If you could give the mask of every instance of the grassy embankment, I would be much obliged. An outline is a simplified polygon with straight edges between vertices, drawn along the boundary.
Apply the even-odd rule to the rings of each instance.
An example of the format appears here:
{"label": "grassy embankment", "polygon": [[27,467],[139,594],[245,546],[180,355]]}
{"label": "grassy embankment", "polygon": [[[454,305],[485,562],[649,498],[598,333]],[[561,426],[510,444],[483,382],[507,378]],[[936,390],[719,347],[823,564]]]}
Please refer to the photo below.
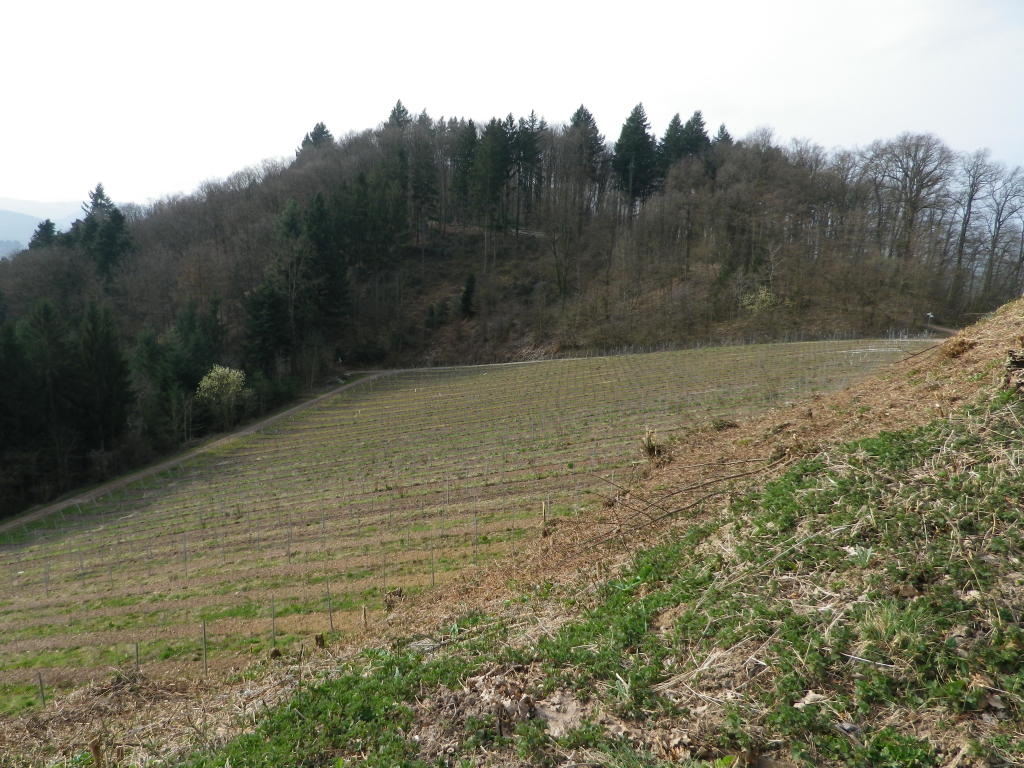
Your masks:
{"label": "grassy embankment", "polygon": [[[1021,610],[1024,591],[1021,450],[1024,439],[1024,408],[1016,396],[1003,393],[927,426],[886,433],[824,450],[729,505],[726,514],[685,530],[659,546],[636,553],[629,567],[592,589],[548,585],[521,591],[494,615],[472,614],[428,639],[364,652],[261,718],[252,732],[185,762],[189,766],[349,765],[406,766],[499,764],[566,765],[791,765],[922,766],[1019,764],[1024,757],[1024,633]],[[553,609],[574,617],[550,634],[530,633],[531,618]]]}

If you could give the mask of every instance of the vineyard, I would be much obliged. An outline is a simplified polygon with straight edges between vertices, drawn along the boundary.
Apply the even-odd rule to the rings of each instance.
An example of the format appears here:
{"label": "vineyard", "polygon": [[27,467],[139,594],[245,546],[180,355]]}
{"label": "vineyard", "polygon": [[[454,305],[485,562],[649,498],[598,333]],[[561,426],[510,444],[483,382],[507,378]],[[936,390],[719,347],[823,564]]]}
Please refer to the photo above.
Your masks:
{"label": "vineyard", "polygon": [[416,592],[512,551],[520,540],[538,537],[546,520],[576,514],[627,481],[639,457],[639,439],[649,427],[664,441],[687,426],[761,410],[808,393],[836,388],[923,348],[928,342],[887,340],[759,345],[506,365],[402,371],[369,378],[256,433],[224,443],[173,468],[86,504],[75,506],[0,536],[0,713],[35,707],[41,698],[79,685],[116,667],[139,665],[150,675],[224,674],[272,648],[311,643],[315,632],[337,636],[378,619],[393,591]]}

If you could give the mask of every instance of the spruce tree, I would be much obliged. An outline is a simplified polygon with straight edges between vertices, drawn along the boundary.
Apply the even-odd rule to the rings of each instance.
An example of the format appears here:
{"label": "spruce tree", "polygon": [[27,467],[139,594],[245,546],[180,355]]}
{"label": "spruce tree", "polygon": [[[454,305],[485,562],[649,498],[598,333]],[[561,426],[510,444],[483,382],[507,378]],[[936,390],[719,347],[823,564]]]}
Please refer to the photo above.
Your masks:
{"label": "spruce tree", "polygon": [[567,133],[573,142],[575,150],[574,162],[577,169],[591,182],[595,182],[600,178],[602,165],[604,160],[605,144],[604,136],[600,134],[596,121],[591,113],[581,104],[571,117]]}
{"label": "spruce tree", "polygon": [[460,219],[464,219],[469,207],[471,194],[471,179],[478,142],[478,133],[474,121],[460,122],[455,140],[452,161],[452,189],[458,215]]}
{"label": "spruce tree", "polygon": [[684,156],[700,156],[710,148],[711,143],[706,131],[702,114],[698,109],[686,122],[682,130],[682,147]]}
{"label": "spruce tree", "polygon": [[269,379],[275,375],[278,356],[289,349],[287,300],[281,282],[272,277],[264,281],[254,291],[247,295],[244,303],[246,312],[246,337],[245,350],[249,368],[262,372]]}
{"label": "spruce tree", "polygon": [[436,136],[433,123],[424,110],[416,120],[411,132],[411,150],[409,196],[413,222],[418,240],[425,220],[435,206],[437,198],[437,186],[438,172],[434,149]]}
{"label": "spruce tree", "polygon": [[540,185],[541,163],[542,158],[541,143],[541,136],[547,125],[532,110],[528,119],[520,118],[513,137],[512,146],[513,167],[516,179],[516,202],[515,225],[518,232],[522,208],[525,206],[527,214],[532,208],[533,199]]}
{"label": "spruce tree", "polygon": [[657,177],[658,164],[655,138],[650,132],[650,127],[642,104],[638,104],[632,111],[623,125],[619,138],[616,143],[612,160],[612,168],[617,177],[619,188],[625,192],[632,203],[644,199],[653,191]]}
{"label": "spruce tree", "polygon": [[68,427],[71,408],[70,392],[67,383],[72,380],[72,356],[64,319],[52,302],[45,299],[39,301],[19,326],[20,341],[25,349],[28,363],[26,372],[34,402],[22,406],[33,408],[38,415],[36,419],[40,444],[45,446],[48,457],[44,460],[54,474],[58,487],[65,487],[70,479],[69,457],[75,437]]}
{"label": "spruce tree", "polygon": [[334,139],[331,133],[323,122],[317,122],[311,131],[305,134],[300,146],[296,151],[296,157],[298,158],[308,151],[333,145]]}
{"label": "spruce tree", "polygon": [[685,156],[685,136],[681,119],[678,112],[671,119],[659,146],[659,157],[661,173],[665,175],[670,167]]}
{"label": "spruce tree", "polygon": [[89,204],[83,204],[82,209],[86,216],[91,216],[101,221],[115,208],[114,204],[106,193],[102,183],[98,183],[94,190],[88,193],[89,200]]}
{"label": "spruce tree", "polygon": [[116,271],[132,248],[132,243],[127,227],[126,219],[118,207],[110,200],[101,184],[97,184],[95,190],[89,193],[89,203],[82,208],[86,215],[73,229],[79,243],[95,265],[97,273],[108,285]]}
{"label": "spruce tree", "polygon": [[343,257],[335,239],[335,229],[325,198],[318,191],[312,199],[304,215],[303,230],[310,254],[312,278],[314,284],[317,321],[334,320],[348,316],[350,309],[350,292]]}
{"label": "spruce tree", "polygon": [[117,335],[112,313],[109,308],[92,303],[87,309],[78,329],[76,350],[75,403],[79,422],[86,438],[86,444],[104,451],[108,449],[111,442],[119,436],[126,426],[128,408],[132,399],[127,366]]}
{"label": "spruce tree", "polygon": [[411,115],[407,108],[403,105],[402,101],[398,100],[390,112],[388,120],[385,126],[386,128],[403,130],[412,124],[413,120]]}
{"label": "spruce tree", "polygon": [[53,245],[56,239],[56,227],[53,221],[48,218],[38,224],[29,242],[29,249],[41,248]]}
{"label": "spruce tree", "polygon": [[486,225],[499,221],[502,208],[502,197],[512,165],[512,156],[507,124],[493,117],[484,129],[475,153],[472,174],[472,195],[476,208],[481,214]]}
{"label": "spruce tree", "polygon": [[460,299],[460,310],[462,317],[468,319],[475,315],[474,297],[475,291],[475,275],[471,272],[467,277]]}

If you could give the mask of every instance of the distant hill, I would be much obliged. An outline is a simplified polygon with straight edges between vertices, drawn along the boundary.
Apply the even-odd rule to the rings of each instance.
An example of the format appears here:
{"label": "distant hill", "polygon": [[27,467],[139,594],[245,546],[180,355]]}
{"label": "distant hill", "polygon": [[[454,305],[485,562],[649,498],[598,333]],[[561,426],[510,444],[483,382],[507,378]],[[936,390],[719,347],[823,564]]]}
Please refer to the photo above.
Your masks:
{"label": "distant hill", "polygon": [[0,209],[0,241],[15,241],[21,243],[27,243],[36,227],[41,220],[33,216],[9,210]]}
{"label": "distant hill", "polygon": [[27,244],[38,223],[47,218],[52,219],[60,231],[66,230],[74,220],[82,215],[81,203],[64,201],[53,202],[39,201],[30,201],[11,198],[0,197],[0,240],[13,240]]}
{"label": "distant hill", "polygon": [[11,240],[0,240],[0,258],[4,258],[12,254],[25,249],[25,244],[19,241]]}

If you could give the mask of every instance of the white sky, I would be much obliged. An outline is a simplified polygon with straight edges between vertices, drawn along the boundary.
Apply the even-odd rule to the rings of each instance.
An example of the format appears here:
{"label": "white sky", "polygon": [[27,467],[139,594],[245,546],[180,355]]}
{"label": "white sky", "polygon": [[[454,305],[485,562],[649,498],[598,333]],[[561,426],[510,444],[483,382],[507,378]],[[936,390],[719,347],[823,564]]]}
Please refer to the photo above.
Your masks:
{"label": "white sky", "polygon": [[291,156],[305,132],[322,119],[336,136],[378,125],[399,97],[414,113],[425,108],[432,117],[459,115],[479,120],[534,109],[551,123],[564,122],[581,102],[593,112],[603,133],[613,141],[632,106],[641,100],[659,137],[672,114],[702,110],[711,133],[723,121],[736,138],[761,125],[771,126],[780,140],[804,137],[826,146],[856,147],[909,130],[934,132],[957,151],[989,147],[995,160],[1024,165],[1024,3],[1017,0],[740,0],[689,2],[513,2],[342,2],[111,1],[5,0],[0,11],[0,73],[0,197],[41,200],[81,200],[100,181],[115,200],[139,202],[193,189],[205,179],[222,177],[268,157]]}

